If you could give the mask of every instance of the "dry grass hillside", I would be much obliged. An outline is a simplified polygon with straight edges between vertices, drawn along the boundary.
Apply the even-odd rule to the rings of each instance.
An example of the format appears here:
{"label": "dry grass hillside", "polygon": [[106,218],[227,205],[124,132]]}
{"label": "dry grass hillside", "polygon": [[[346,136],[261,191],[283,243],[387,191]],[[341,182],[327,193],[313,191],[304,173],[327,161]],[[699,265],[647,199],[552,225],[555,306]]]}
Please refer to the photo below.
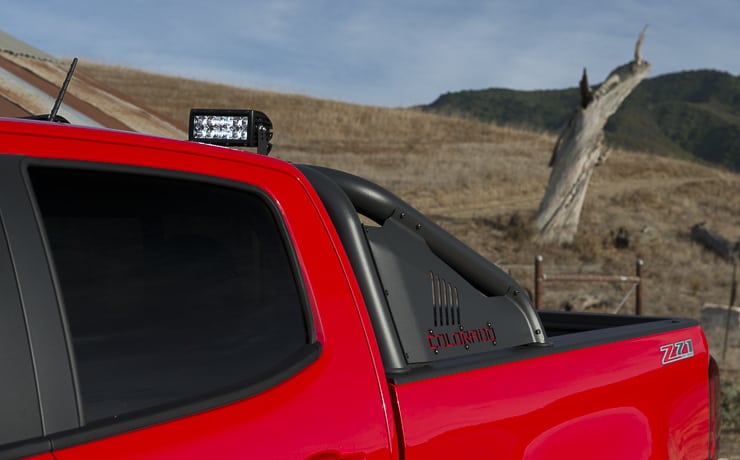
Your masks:
{"label": "dry grass hillside", "polygon": [[[273,155],[287,160],[335,167],[364,176],[389,188],[519,279],[528,289],[533,287],[533,259],[538,253],[544,256],[546,272],[633,274],[636,258],[644,258],[644,314],[685,316],[699,319],[701,306],[707,303],[727,304],[730,294],[731,266],[690,240],[690,227],[701,221],[733,241],[740,241],[740,175],[687,162],[628,151],[617,151],[594,173],[576,241],[568,246],[539,246],[532,243],[528,223],[537,208],[549,174],[547,164],[555,139],[548,135],[505,128],[466,119],[433,115],[412,110],[371,107],[161,76],[129,69],[82,63],[79,70],[186,127],[190,107],[253,108],[266,112],[275,124]],[[567,303],[579,311],[614,311],[629,291],[629,286],[600,284],[555,284],[546,286],[545,307],[560,308]],[[740,331],[735,331],[726,360],[721,363],[724,375],[740,376]],[[623,228],[629,236],[627,248],[617,248],[613,238]],[[721,355],[720,333],[709,333],[715,356]],[[629,296],[622,313],[632,310],[633,300]]]}
{"label": "dry grass hillside", "polygon": [[[83,63],[80,70],[186,127],[190,107],[253,108],[267,112],[275,124],[274,156],[297,162],[306,162],[340,168],[378,181],[437,220],[450,231],[516,275],[526,285],[531,287],[532,260],[536,254],[544,254],[546,271],[565,270],[632,273],[636,257],[645,258],[647,314],[697,316],[703,303],[728,303],[731,267],[689,240],[690,226],[701,221],[733,240],[740,240],[740,175],[691,163],[627,151],[616,151],[594,174],[576,242],[566,247],[537,246],[530,243],[526,223],[536,209],[548,177],[547,162],[555,139],[548,135],[516,130],[466,119],[440,116],[404,109],[393,109],[365,106],[169,77],[123,68]],[[609,293],[611,288],[569,285],[565,291],[554,285],[547,290],[548,306],[556,308],[566,300],[565,293],[580,290]],[[622,226],[629,233],[629,248],[616,249],[612,237]],[[622,299],[615,291],[615,300],[604,297],[605,308]]]}
{"label": "dry grass hillside", "polygon": [[[647,314],[697,316],[703,303],[728,303],[731,267],[689,240],[690,226],[701,221],[733,240],[740,240],[740,175],[687,162],[628,151],[614,151],[607,162],[595,171],[586,203],[579,235],[574,244],[564,247],[537,246],[530,243],[526,222],[536,209],[548,177],[547,162],[555,139],[548,135],[511,129],[461,118],[446,117],[404,109],[393,109],[365,106],[169,77],[123,68],[83,63],[80,70],[186,127],[190,107],[253,108],[267,112],[275,124],[274,155],[291,161],[313,163],[344,169],[379,182],[437,220],[450,231],[516,275],[530,288],[533,256],[544,254],[546,271],[567,270],[632,273],[636,257],[645,258]],[[622,227],[629,231],[629,248],[616,249],[611,236]],[[547,290],[549,307],[557,308],[565,299],[555,284]],[[612,289],[584,286],[585,290],[600,292]],[[563,293],[582,289],[571,284]],[[615,301],[605,298],[606,308]]]}

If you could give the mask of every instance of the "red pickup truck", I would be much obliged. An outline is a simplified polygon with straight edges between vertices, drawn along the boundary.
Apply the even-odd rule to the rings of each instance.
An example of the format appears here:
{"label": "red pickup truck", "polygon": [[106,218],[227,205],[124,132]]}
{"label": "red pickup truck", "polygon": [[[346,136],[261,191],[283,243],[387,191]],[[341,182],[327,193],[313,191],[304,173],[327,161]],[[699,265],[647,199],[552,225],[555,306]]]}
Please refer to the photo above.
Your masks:
{"label": "red pickup truck", "polygon": [[388,191],[359,177],[316,166],[296,165],[261,155],[216,146],[50,122],[2,119],[0,129],[0,458],[73,459],[158,458],[378,459],[715,459],[718,439],[718,371],[700,326],[694,320],[536,311],[524,289],[516,281]]}

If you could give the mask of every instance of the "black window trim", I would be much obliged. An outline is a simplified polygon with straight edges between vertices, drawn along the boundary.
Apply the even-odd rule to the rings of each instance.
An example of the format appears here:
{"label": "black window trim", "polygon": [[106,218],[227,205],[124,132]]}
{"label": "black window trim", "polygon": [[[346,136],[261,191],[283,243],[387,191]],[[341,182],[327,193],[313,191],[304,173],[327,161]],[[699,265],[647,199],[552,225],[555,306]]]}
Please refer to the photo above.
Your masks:
{"label": "black window trim", "polygon": [[[7,234],[5,222],[9,214],[12,217],[18,208],[18,189],[20,183],[17,176],[19,156],[3,155],[0,159],[0,252],[7,257],[9,266],[0,266],[0,273],[8,283],[13,284],[14,288],[0,290],[1,303],[9,307],[7,311],[0,312],[0,321],[23,328],[18,334],[25,337],[25,344],[17,343],[9,352],[14,354],[14,360],[24,361],[25,365],[29,366],[32,373],[33,384],[29,392],[33,394],[33,400],[24,397],[20,398],[11,385],[7,387],[0,383],[0,387],[14,399],[14,403],[23,405],[30,404],[26,409],[34,409],[36,413],[34,432],[30,438],[13,440],[0,445],[0,459],[12,459],[49,452],[51,448],[50,442],[42,436],[43,430],[36,367],[34,362],[28,328],[28,323],[21,293],[21,287],[18,282],[18,272],[10,239]],[[10,418],[13,424],[18,424],[15,411],[12,407],[5,407],[5,416]],[[22,325],[16,321],[20,318],[7,316],[11,311],[22,315]],[[22,427],[31,426],[23,422]],[[13,384],[22,383],[14,380]],[[15,310],[16,306],[21,311]],[[11,371],[5,368],[5,372]]]}
{"label": "black window trim", "polygon": [[[214,409],[258,394],[287,380],[318,360],[323,348],[317,337],[304,276],[300,268],[297,252],[278,206],[269,195],[258,187],[247,183],[208,175],[158,168],[76,160],[66,160],[23,157],[20,168],[47,259],[67,347],[67,352],[75,388],[75,403],[79,415],[77,425],[69,430],[48,434],[53,449],[59,449],[157,424],[171,421],[210,409]],[[264,202],[274,219],[287,253],[291,271],[296,283],[306,327],[307,344],[277,366],[262,375],[227,388],[186,400],[170,403],[108,419],[85,423],[82,404],[68,323],[64,310],[59,282],[48,239],[28,171],[32,167],[68,169],[141,175],[209,184],[254,194]]]}
{"label": "black window trim", "polygon": [[51,451],[52,447],[51,439],[40,437],[13,443],[7,444],[0,446],[0,460],[8,459],[8,460],[48,453]]}
{"label": "black window trim", "polygon": [[[78,424],[78,417],[65,339],[62,329],[50,272],[33,208],[22,173],[25,157],[20,155],[0,155],[0,179],[3,195],[0,199],[2,203],[6,235],[15,271],[17,285],[21,300],[36,378],[36,389],[41,410],[41,436],[54,432],[68,429]],[[21,444],[25,444],[34,443],[30,441]]]}

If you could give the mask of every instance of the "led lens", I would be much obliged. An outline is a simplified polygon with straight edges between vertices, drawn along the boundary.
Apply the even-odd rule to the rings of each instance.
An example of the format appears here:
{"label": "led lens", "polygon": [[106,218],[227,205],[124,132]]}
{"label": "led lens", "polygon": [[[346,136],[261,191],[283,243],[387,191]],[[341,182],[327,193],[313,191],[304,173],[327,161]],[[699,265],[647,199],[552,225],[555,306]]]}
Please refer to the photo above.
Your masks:
{"label": "led lens", "polygon": [[266,155],[270,153],[273,125],[269,118],[262,112],[254,110],[224,109],[194,109],[190,110],[188,140],[224,146],[251,147],[257,147],[257,152]]}
{"label": "led lens", "polygon": [[245,116],[228,116],[206,115],[195,115],[193,122],[193,136],[194,140],[202,140],[249,141],[249,117]]}

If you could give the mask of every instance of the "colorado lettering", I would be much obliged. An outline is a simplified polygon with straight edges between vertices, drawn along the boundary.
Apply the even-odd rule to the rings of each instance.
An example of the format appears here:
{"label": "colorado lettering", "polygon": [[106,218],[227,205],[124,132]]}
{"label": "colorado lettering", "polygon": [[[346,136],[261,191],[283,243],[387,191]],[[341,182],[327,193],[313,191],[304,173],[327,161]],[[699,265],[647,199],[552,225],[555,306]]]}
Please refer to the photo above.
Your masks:
{"label": "colorado lettering", "polygon": [[444,332],[433,334],[429,334],[427,337],[429,349],[434,350],[451,347],[459,347],[467,345],[471,345],[477,343],[484,343],[488,342],[495,343],[496,339],[495,333],[492,327],[487,327],[483,328],[449,332]]}

